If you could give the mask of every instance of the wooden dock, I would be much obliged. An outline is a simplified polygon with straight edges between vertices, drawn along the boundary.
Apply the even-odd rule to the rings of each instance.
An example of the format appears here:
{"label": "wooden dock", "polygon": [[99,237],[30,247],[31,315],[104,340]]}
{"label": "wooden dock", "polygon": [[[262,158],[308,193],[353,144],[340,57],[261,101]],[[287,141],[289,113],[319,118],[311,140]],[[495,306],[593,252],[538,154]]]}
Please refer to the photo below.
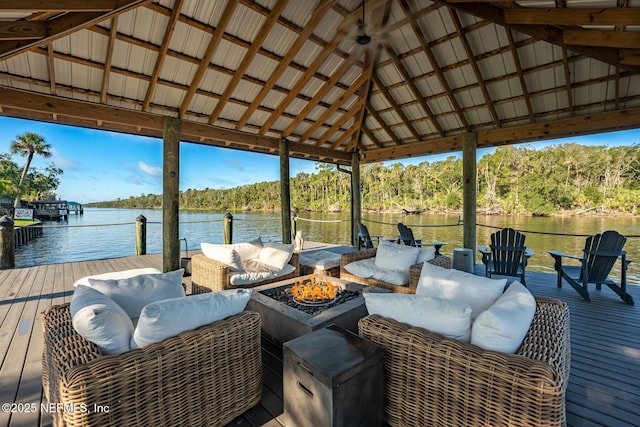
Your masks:
{"label": "wooden dock", "polygon": [[[527,285],[534,295],[561,299],[569,304],[571,316],[572,361],[570,379],[566,397],[568,425],[573,426],[640,426],[640,416],[640,307],[625,305],[611,290],[592,291],[592,302],[584,302],[570,286],[557,289],[555,274],[527,273]],[[41,383],[41,354],[43,342],[39,313],[51,305],[70,301],[74,281],[84,276],[106,272],[145,267],[162,268],[162,255],[156,254],[143,256],[38,266],[0,271],[0,403],[34,404],[39,408],[43,398]],[[263,345],[264,375],[264,389],[262,403],[229,425],[235,426],[282,426],[282,357],[280,348],[265,341]],[[50,426],[51,418],[46,413],[21,411],[13,413],[0,410],[0,426],[15,427]],[[640,286],[630,286],[629,292],[640,305]],[[483,274],[483,266],[478,266],[478,273]],[[187,289],[190,290],[190,280],[186,278]]]}

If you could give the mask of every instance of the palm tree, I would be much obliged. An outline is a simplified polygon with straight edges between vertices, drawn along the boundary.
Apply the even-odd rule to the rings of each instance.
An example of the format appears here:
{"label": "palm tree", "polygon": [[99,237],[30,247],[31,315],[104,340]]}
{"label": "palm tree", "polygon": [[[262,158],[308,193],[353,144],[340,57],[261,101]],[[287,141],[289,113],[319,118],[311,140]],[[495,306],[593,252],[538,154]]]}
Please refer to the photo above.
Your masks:
{"label": "palm tree", "polygon": [[14,209],[19,206],[21,196],[22,186],[34,155],[37,154],[47,158],[51,156],[51,145],[46,143],[45,138],[35,132],[28,132],[17,136],[15,140],[11,142],[10,151],[14,154],[18,154],[23,157],[27,156],[26,162],[23,168],[18,187],[18,191],[14,203]]}

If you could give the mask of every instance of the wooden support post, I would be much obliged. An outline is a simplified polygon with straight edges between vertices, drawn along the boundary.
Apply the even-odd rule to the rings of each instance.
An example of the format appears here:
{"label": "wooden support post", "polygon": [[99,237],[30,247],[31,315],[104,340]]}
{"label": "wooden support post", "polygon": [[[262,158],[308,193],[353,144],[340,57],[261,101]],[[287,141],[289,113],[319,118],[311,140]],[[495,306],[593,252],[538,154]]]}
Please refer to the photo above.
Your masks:
{"label": "wooden support post", "polygon": [[286,244],[292,244],[290,214],[291,216],[290,187],[290,175],[289,158],[288,141],[285,139],[281,139],[279,143],[280,169],[280,184],[282,232],[282,242]]}
{"label": "wooden support post", "polygon": [[233,244],[233,217],[231,213],[226,213],[223,218],[223,232],[224,244]]}
{"label": "wooden support post", "polygon": [[139,215],[136,219],[136,255],[146,255],[147,251],[147,218],[143,215]]}
{"label": "wooden support post", "polygon": [[468,133],[462,136],[463,160],[463,247],[473,250],[473,262],[475,265],[476,253],[476,221],[477,199],[477,163],[476,159],[477,145],[477,137],[476,133]]}
{"label": "wooden support post", "polygon": [[359,152],[352,153],[351,164],[351,241],[353,246],[358,247],[358,240],[359,224],[362,218],[361,184],[360,177],[360,167]]}
{"label": "wooden support post", "polygon": [[181,122],[179,118],[171,117],[164,117],[163,122],[163,225],[163,271],[167,272],[176,270],[180,268],[179,221],[179,154],[180,132]]}
{"label": "wooden support post", "polygon": [[0,269],[7,269],[15,267],[15,248],[14,225],[14,221],[10,218],[4,215],[0,220]]}

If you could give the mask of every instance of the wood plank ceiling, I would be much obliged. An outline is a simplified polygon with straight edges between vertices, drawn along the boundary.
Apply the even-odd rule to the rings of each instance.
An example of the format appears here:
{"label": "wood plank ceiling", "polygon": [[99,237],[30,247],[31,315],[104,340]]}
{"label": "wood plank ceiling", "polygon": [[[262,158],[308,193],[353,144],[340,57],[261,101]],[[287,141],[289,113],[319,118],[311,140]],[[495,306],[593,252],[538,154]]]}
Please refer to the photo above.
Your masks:
{"label": "wood plank ceiling", "polygon": [[[154,136],[162,135],[162,116],[181,117],[184,141],[275,153],[281,138],[289,139],[292,156],[347,164],[356,150],[366,162],[461,150],[461,135],[476,131],[480,147],[640,127],[640,0],[508,0],[491,2],[480,0],[365,0],[319,0],[83,0],[0,0],[0,114]],[[369,44],[358,44],[358,35],[370,37]]]}

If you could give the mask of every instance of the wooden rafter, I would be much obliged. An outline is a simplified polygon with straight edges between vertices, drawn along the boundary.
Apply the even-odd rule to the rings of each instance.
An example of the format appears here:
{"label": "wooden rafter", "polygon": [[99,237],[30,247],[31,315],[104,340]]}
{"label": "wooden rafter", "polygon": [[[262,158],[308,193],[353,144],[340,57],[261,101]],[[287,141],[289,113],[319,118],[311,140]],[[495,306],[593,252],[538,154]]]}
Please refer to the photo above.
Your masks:
{"label": "wooden rafter", "polygon": [[236,70],[231,80],[227,86],[219,101],[210,115],[207,123],[211,124],[215,123],[227,102],[231,97],[234,91],[248,68],[256,56],[265,39],[267,38],[272,28],[276,24],[289,0],[278,0],[262,27],[258,34],[251,44],[250,48],[246,53],[241,63]]}
{"label": "wooden rafter", "polygon": [[474,54],[468,41],[461,23],[456,11],[450,8],[449,9],[449,15],[456,29],[460,41],[467,55],[467,57],[471,59],[469,62],[485,100],[485,103],[488,109],[496,127],[501,127],[500,119],[496,111],[483,77],[477,63],[474,59]]}
{"label": "wooden rafter", "polygon": [[106,57],[105,59],[103,77],[100,99],[101,103],[105,103],[108,91],[109,85],[110,75],[113,56],[118,24],[118,16],[112,18],[110,31]]}
{"label": "wooden rafter", "polygon": [[582,8],[572,8],[568,9],[564,8],[547,9],[529,8],[518,8],[508,9],[504,12],[506,24],[524,24],[547,25],[572,26],[617,26],[640,25],[640,8],[618,8],[600,8],[596,9]]}
{"label": "wooden rafter", "polygon": [[184,0],[176,0],[171,13],[163,39],[162,43],[158,52],[153,72],[147,89],[142,108],[143,111],[148,111],[159,77],[161,71],[168,51],[170,43],[178,21]]}
{"label": "wooden rafter", "polygon": [[580,30],[566,29],[564,32],[564,43],[573,46],[584,46],[607,47],[633,49],[637,49],[640,45],[640,32],[636,31],[622,32],[599,30]]}
{"label": "wooden rafter", "polygon": [[513,37],[512,30],[505,27],[504,29],[506,34],[509,45],[509,48],[516,68],[516,72],[518,77],[524,98],[525,104],[526,104],[530,122],[533,123],[535,120],[533,109],[528,90],[521,63]]}
{"label": "wooden rafter", "polygon": [[[373,132],[366,127],[362,127],[364,128],[362,129],[365,134],[377,147],[382,148],[383,148],[383,145],[374,134]],[[370,111],[372,110],[367,110]]]}
{"label": "wooden rafter", "polygon": [[210,40],[206,50],[189,87],[179,111],[179,116],[184,117],[198,88],[216,50],[221,40],[226,28],[229,23],[238,4],[238,0],[230,0],[227,4],[214,33]]}
{"label": "wooden rafter", "polygon": [[117,6],[109,11],[68,13],[53,19],[46,22],[47,26],[47,34],[35,40],[0,41],[0,60],[9,58],[24,52],[35,47],[43,45],[65,36],[96,24],[97,23],[129,11],[150,0],[114,0]]}
{"label": "wooden rafter", "polygon": [[49,43],[47,46],[47,60],[49,76],[50,90],[51,95],[57,95],[56,83],[55,70],[55,60],[54,55],[53,44]]}
{"label": "wooden rafter", "polygon": [[615,66],[619,65],[623,68],[637,74],[640,73],[640,67],[620,62],[617,49],[605,47],[599,47],[592,45],[588,45],[568,44],[565,40],[565,33],[562,29],[549,25],[517,24],[508,24],[505,20],[505,16],[504,9],[494,5],[482,2],[458,2],[450,0],[434,0],[437,2],[455,8],[464,12],[512,29],[529,35],[539,40],[546,41],[561,47],[565,47],[583,55],[590,57]]}
{"label": "wooden rafter", "polygon": [[0,0],[0,11],[5,12],[72,12],[101,12],[110,11],[118,7],[120,2],[116,0],[87,0],[79,1],[57,0]]}
{"label": "wooden rafter", "polygon": [[356,93],[367,80],[367,76],[365,74],[361,74],[340,97],[334,102],[331,105],[309,128],[301,137],[302,142],[310,138],[311,135],[324,123],[350,98]]}
{"label": "wooden rafter", "polygon": [[[366,105],[367,110],[375,119],[379,123],[382,128],[388,135],[391,141],[398,145],[404,144],[397,136],[384,120],[379,113],[370,103]],[[374,141],[378,141],[375,138]],[[378,145],[382,145],[379,142]],[[365,131],[367,130],[365,127]]]}
{"label": "wooden rafter", "polygon": [[48,27],[47,23],[38,21],[32,22],[24,20],[18,20],[14,21],[0,21],[0,41],[27,40],[39,40],[47,36],[48,32]]}
{"label": "wooden rafter", "polygon": [[251,116],[256,110],[262,101],[288,67],[313,31],[323,18],[326,11],[330,9],[339,0],[321,0],[320,4],[314,10],[309,20],[304,27],[303,31],[299,33],[295,41],[268,80],[255,98],[251,105],[243,115],[236,125],[236,129],[242,129],[248,121]]}
{"label": "wooden rafter", "polygon": [[[315,145],[322,145],[326,143],[337,132],[341,130],[342,126],[346,124],[349,120],[354,119],[353,124],[349,128],[357,128],[358,126],[357,119],[353,118],[358,115],[362,110],[365,103],[363,99],[364,98],[360,98],[357,103],[352,106],[346,113],[342,114],[340,118],[316,141],[315,140]],[[365,84],[361,87],[364,88]]]}
{"label": "wooden rafter", "polygon": [[390,92],[384,84],[378,77],[375,73],[371,76],[375,84],[381,91],[382,95],[391,106],[392,110],[398,115],[400,119],[406,127],[416,140],[422,140],[420,135],[413,125],[411,121],[406,115],[399,104],[395,100]]}
{"label": "wooden rafter", "polygon": [[317,93],[313,97],[313,99],[309,100],[304,108],[282,133],[282,137],[287,137],[292,134],[296,127],[302,122],[312,109],[319,105],[324,97],[330,90],[334,88],[336,84],[353,65],[358,59],[358,55],[352,55],[336,70],[328,82],[323,85]]}
{"label": "wooden rafter", "polygon": [[[478,148],[482,148],[540,140],[552,139],[569,136],[581,135],[618,130],[638,128],[640,121],[640,108],[630,108],[632,109],[621,110],[564,119],[549,122],[530,124],[517,127],[478,131],[477,134]],[[462,135],[452,136],[393,147],[366,151],[363,155],[362,162],[366,163],[450,152],[462,151]]]}
{"label": "wooden rafter", "polygon": [[[448,95],[450,103],[458,115],[458,119],[464,128],[470,127],[465,117],[446,78],[441,70],[438,62],[429,45],[429,43],[414,16],[406,0],[397,0],[409,22],[409,24],[421,45],[423,51],[426,55],[442,87]],[[444,132],[427,105],[423,95],[418,92],[414,93],[422,107],[430,118],[432,125],[438,132],[442,136]],[[414,83],[412,90],[417,90]],[[413,78],[409,78],[409,81],[413,82]],[[393,60],[395,54],[390,56]],[[396,67],[399,65],[396,62]],[[406,71],[402,74],[407,74]]]}

